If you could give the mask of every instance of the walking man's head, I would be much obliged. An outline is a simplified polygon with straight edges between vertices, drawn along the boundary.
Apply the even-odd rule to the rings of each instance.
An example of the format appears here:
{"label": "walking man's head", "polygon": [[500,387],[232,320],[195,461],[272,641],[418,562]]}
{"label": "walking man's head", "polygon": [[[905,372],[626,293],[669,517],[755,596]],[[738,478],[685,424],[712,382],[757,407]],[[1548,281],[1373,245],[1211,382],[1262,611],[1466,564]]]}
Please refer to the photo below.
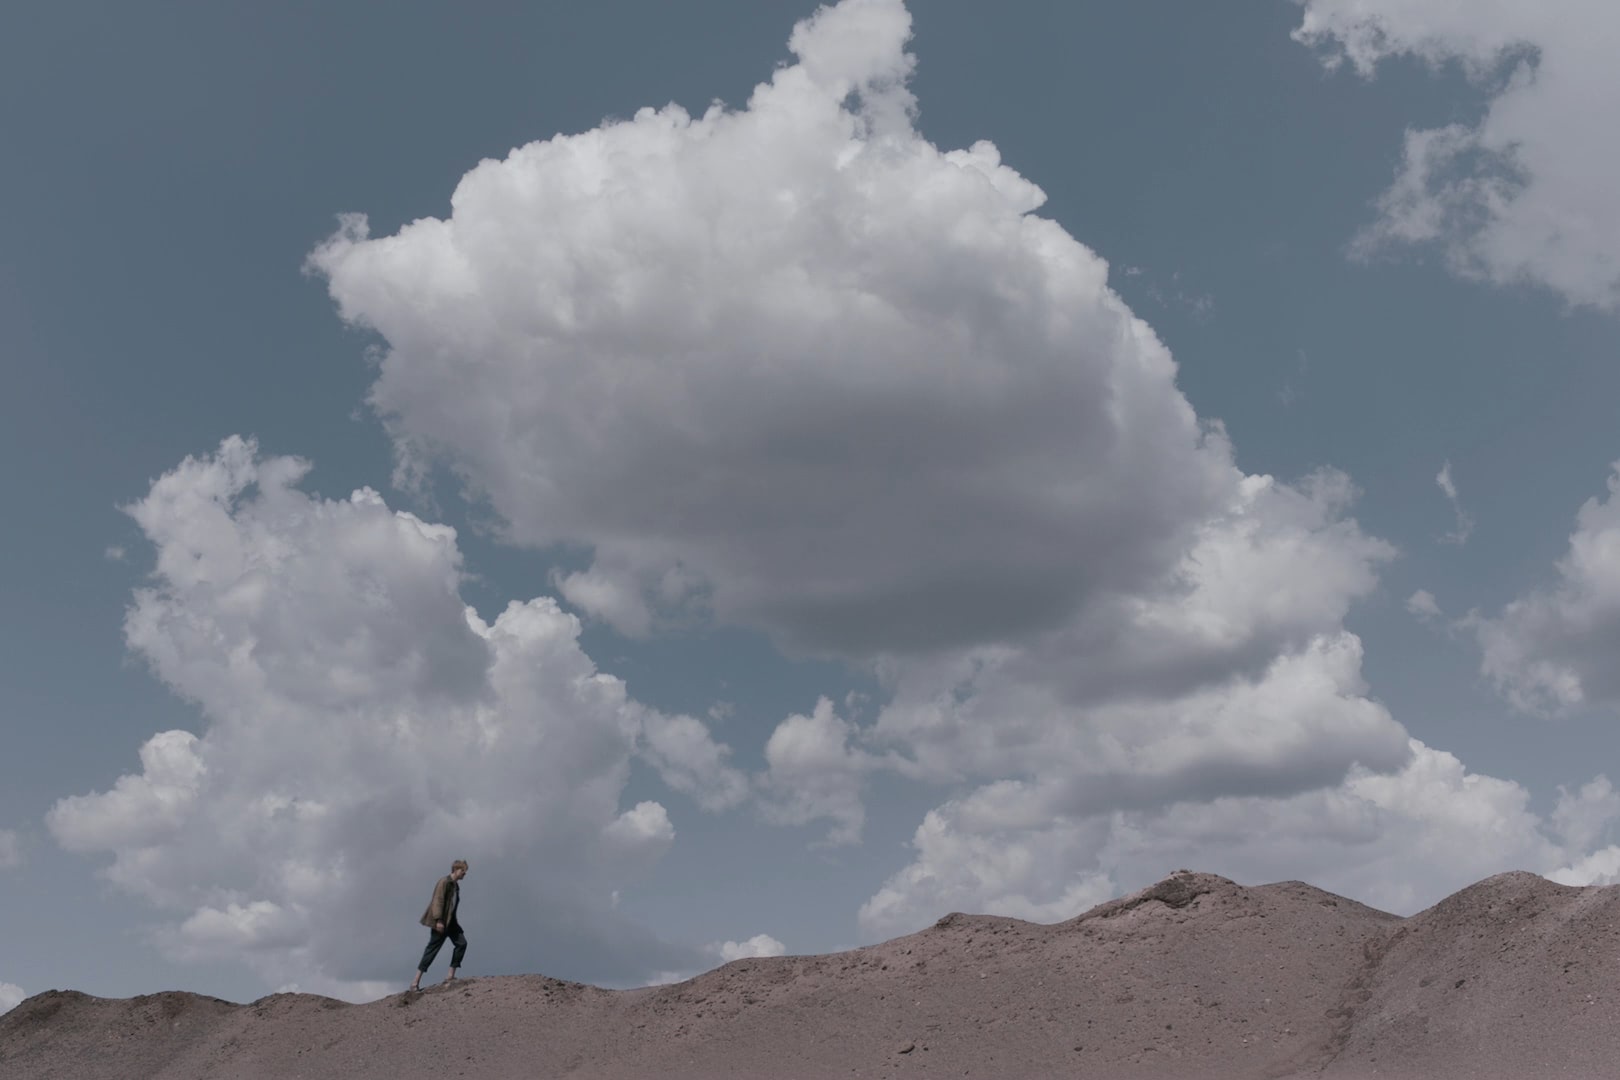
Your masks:
{"label": "walking man's head", "polygon": [[457,859],[452,863],[451,874],[452,879],[458,882],[466,875],[469,867],[467,861],[461,859]]}

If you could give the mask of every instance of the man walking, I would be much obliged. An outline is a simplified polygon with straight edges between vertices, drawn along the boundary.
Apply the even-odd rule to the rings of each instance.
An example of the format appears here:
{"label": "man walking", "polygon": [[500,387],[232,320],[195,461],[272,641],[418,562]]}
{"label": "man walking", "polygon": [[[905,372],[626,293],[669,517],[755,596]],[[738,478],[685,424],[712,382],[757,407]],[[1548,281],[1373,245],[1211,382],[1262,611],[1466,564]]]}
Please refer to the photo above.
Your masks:
{"label": "man walking", "polygon": [[468,862],[457,858],[452,864],[451,872],[436,883],[430,903],[419,922],[430,929],[430,940],[424,950],[410,990],[419,990],[421,978],[436,957],[446,939],[450,940],[454,946],[446,982],[454,980],[466,953],[467,941],[458,920],[459,884],[468,871]]}

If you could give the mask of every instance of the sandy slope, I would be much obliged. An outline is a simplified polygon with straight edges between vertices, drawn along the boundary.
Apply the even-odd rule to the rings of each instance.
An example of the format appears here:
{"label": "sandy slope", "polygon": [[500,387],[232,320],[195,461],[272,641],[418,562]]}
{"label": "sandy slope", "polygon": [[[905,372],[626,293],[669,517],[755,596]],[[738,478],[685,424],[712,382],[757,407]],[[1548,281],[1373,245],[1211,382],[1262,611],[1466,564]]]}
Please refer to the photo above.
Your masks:
{"label": "sandy slope", "polygon": [[1482,1076],[1620,1078],[1620,886],[1579,888],[1556,885],[1534,874],[1518,872],[1491,877],[1398,924],[1388,939],[1378,944],[1350,999],[1356,1006],[1355,1020],[1327,1076],[1351,1078],[1395,1069],[1436,1080]]}
{"label": "sandy slope", "polygon": [[371,1078],[436,1077],[720,1078],[725,1077],[1173,1077],[1494,1078],[1620,1076],[1616,940],[1620,888],[1570,889],[1525,873],[1494,876],[1405,921],[1297,882],[1245,888],[1213,875],[1183,873],[1055,926],[955,913],[917,934],[845,953],[737,961],[682,984],[613,992],[536,976],[477,978],[355,1007],[310,995],[275,995],[244,1006],[178,992],[114,1001],[55,991],[30,998],[0,1020],[0,1075],[9,1080],[188,1080],[205,1077]]}

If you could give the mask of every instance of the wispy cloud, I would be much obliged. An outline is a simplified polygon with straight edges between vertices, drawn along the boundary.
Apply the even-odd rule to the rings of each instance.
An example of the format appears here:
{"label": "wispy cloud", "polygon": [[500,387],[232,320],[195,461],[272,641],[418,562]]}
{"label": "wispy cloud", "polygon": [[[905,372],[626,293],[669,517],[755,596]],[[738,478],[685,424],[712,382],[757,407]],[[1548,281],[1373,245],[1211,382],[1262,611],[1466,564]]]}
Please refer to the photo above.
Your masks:
{"label": "wispy cloud", "polygon": [[1613,117],[1620,103],[1620,6],[1606,0],[1469,4],[1446,0],[1301,0],[1305,11],[1294,38],[1320,50],[1330,68],[1348,61],[1361,76],[1373,77],[1383,60],[1401,56],[1420,58],[1434,67],[1456,61],[1491,97],[1479,121],[1406,131],[1403,161],[1392,184],[1379,201],[1380,218],[1361,234],[1352,250],[1364,255],[1407,244],[1438,248],[1456,273],[1501,284],[1536,281],[1575,304],[1620,311],[1620,267],[1613,254],[1620,246],[1620,141],[1614,137]]}
{"label": "wispy cloud", "polygon": [[1216,306],[1215,299],[1212,293],[1191,288],[1184,284],[1181,270],[1172,271],[1168,278],[1157,277],[1144,268],[1132,265],[1124,268],[1121,273],[1126,279],[1138,280],[1142,283],[1138,286],[1148,300],[1161,309],[1186,313],[1202,323],[1213,316]]}
{"label": "wispy cloud", "polygon": [[1458,492],[1451,474],[1451,463],[1447,460],[1434,480],[1451,506],[1455,515],[1456,525],[1454,529],[1439,538],[1442,543],[1457,545],[1465,544],[1471,535],[1474,525],[1472,517],[1465,512],[1461,504]]}

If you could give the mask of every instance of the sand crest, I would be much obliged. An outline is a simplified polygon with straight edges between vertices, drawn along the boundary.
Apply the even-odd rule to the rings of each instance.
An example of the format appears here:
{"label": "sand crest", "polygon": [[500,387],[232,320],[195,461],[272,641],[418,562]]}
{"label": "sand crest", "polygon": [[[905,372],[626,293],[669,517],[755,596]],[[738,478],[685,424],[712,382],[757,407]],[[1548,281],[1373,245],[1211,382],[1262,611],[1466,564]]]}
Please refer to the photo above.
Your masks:
{"label": "sand crest", "polygon": [[220,1077],[297,1077],[303,1080],[434,1077],[711,1078],[933,1077],[1262,1078],[1499,1078],[1620,1076],[1620,991],[1614,990],[1620,887],[1568,888],[1525,873],[1498,874],[1406,920],[1295,881],[1245,888],[1218,876],[1184,872],[1065,922],[1046,926],[992,916],[951,914],[919,933],[844,953],[740,960],[679,984],[615,992],[537,975],[477,978],[355,1006],[311,995],[274,995],[244,1006],[180,992],[113,1001],[60,990],[34,996],[0,1019],[0,1075],[10,1080],[197,1080]]}

